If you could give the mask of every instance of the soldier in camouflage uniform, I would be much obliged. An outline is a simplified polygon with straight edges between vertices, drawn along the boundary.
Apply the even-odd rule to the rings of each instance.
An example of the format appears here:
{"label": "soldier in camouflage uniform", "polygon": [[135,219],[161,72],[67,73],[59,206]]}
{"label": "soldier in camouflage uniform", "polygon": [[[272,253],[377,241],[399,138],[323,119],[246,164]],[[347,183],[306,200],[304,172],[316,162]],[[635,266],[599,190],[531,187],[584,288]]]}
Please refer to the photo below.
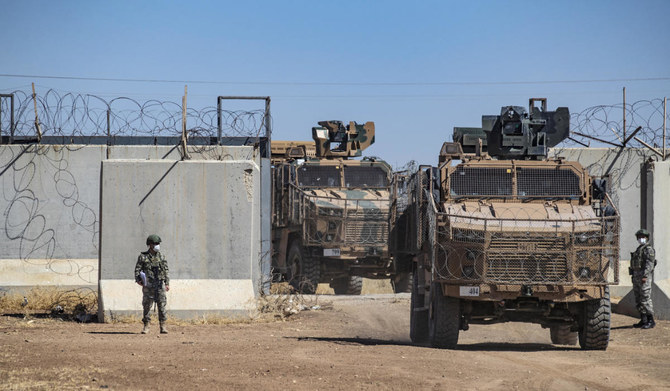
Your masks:
{"label": "soldier in camouflage uniform", "polygon": [[[160,333],[167,334],[166,323],[166,305],[167,301],[166,296],[166,291],[169,291],[169,272],[167,262],[163,254],[159,252],[161,240],[159,236],[154,234],[147,238],[146,243],[149,247],[147,251],[141,253],[138,258],[135,269],[135,281],[140,285],[142,285],[143,297],[142,303],[143,307],[143,326],[142,334],[148,334],[151,317],[150,310],[154,301],[158,306],[158,316],[160,324]],[[141,276],[144,272],[144,278]]]}
{"label": "soldier in camouflage uniform", "polygon": [[637,328],[648,329],[655,327],[655,322],[653,316],[653,307],[651,299],[651,288],[653,271],[656,264],[655,251],[649,242],[650,234],[646,229],[641,229],[635,233],[640,244],[635,251],[631,253],[631,266],[629,271],[632,276],[633,288],[637,308],[640,313],[641,321],[633,326]]}

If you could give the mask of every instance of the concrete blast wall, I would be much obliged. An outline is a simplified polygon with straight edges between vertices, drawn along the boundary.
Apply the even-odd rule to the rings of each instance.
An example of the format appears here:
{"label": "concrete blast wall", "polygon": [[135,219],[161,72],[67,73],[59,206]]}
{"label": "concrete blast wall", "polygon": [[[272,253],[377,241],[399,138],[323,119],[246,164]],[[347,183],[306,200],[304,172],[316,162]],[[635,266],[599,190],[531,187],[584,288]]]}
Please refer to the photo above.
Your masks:
{"label": "concrete blast wall", "polygon": [[[164,146],[1,145],[0,150],[0,182],[3,194],[0,200],[4,223],[0,225],[0,291],[22,290],[34,287],[85,288],[98,291],[100,279],[101,308],[106,315],[117,312],[140,311],[141,291],[133,282],[133,268],[139,252],[146,249],[145,240],[148,233],[158,233],[163,239],[174,283],[169,298],[170,309],[186,315],[191,311],[238,312],[265,286],[270,266],[270,160],[260,158],[258,149],[250,146],[218,146],[190,148],[192,160],[181,162],[176,148]],[[122,281],[132,283],[127,288]]]}
{"label": "concrete blast wall", "polygon": [[[645,168],[645,173],[647,184],[645,216],[645,225],[652,235],[651,242],[656,252],[657,264],[654,272],[652,290],[652,301],[654,308],[655,316],[660,319],[670,319],[670,229],[667,225],[670,221],[670,181],[670,161],[663,162],[649,162]],[[635,306],[634,296],[632,292],[624,297],[620,303],[621,311],[634,316],[638,315]]]}
{"label": "concrete blast wall", "polygon": [[670,220],[670,207],[667,194],[670,190],[670,162],[653,162],[646,164],[654,156],[650,150],[627,148],[622,150],[615,148],[576,148],[574,149],[553,149],[552,155],[561,156],[569,160],[577,160],[588,169],[591,175],[600,176],[609,171],[610,176],[609,191],[619,210],[621,218],[620,247],[620,284],[611,287],[612,296],[622,297],[616,308],[617,312],[635,316],[639,315],[635,307],[632,284],[628,271],[631,252],[635,251],[637,244],[635,233],[640,228],[647,228],[652,233],[652,242],[657,253],[658,263],[654,276],[654,285],[652,294],[656,315],[661,319],[670,319],[670,275],[668,259],[670,255],[670,231],[666,225]]}
{"label": "concrete blast wall", "polygon": [[261,276],[260,166],[253,161],[185,161],[109,160],[102,163],[102,176],[100,276],[100,312],[106,316],[141,310],[141,288],[130,278],[140,251],[146,251],[145,238],[154,232],[162,238],[161,251],[167,258],[170,269],[171,288],[168,294],[168,308],[171,314],[181,317],[187,317],[206,312],[221,312],[226,313],[245,312],[253,306],[254,288],[251,276]]}
{"label": "concrete blast wall", "polygon": [[63,287],[82,287],[97,289],[98,269],[99,197],[100,163],[106,156],[106,146],[5,145],[0,145],[0,184],[2,188],[0,207],[3,217],[0,227],[0,289],[5,290],[52,286]]}

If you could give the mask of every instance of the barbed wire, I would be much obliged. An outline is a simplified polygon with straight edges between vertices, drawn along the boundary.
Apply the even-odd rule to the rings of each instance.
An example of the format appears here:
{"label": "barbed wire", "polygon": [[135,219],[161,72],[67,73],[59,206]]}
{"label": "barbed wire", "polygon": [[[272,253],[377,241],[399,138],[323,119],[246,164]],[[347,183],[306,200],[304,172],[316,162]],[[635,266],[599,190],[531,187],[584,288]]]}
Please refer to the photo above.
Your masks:
{"label": "barbed wire", "polygon": [[[579,161],[584,151],[575,151],[568,153],[566,149],[586,146],[609,148],[598,155],[590,155],[596,160],[586,159],[591,162],[585,166],[591,175],[609,175],[609,181],[608,186],[615,205],[620,206],[621,192],[633,188],[641,188],[641,175],[640,164],[647,159],[656,155],[638,141],[632,138],[626,145],[627,149],[611,148],[615,145],[623,145],[624,139],[629,137],[639,126],[640,130],[634,136],[658,150],[662,150],[663,144],[663,99],[653,99],[637,101],[626,105],[626,133],[624,137],[623,127],[623,104],[593,106],[571,115],[571,137],[558,145],[551,153],[555,156],[568,156]],[[575,134],[574,132],[597,138],[606,142],[605,143]]]}
{"label": "barbed wire", "polygon": [[[616,144],[623,144],[624,137],[623,118],[624,106],[621,104],[593,106],[571,115],[571,130]],[[658,148],[663,146],[663,99],[654,99],[650,100],[641,100],[626,105],[626,138],[638,127],[642,127],[636,136],[650,145]],[[592,146],[597,142],[581,136],[573,134],[573,138]],[[574,146],[582,146],[572,140],[567,140],[560,145],[567,147]],[[639,142],[631,141],[630,147],[644,147]]]}
{"label": "barbed wire", "polygon": [[[126,97],[122,97],[106,100],[98,96],[89,94],[63,93],[51,89],[42,95],[37,95],[33,101],[33,94],[18,90],[10,94],[14,96],[14,137],[33,136],[37,134],[35,123],[35,100],[37,105],[37,115],[43,136],[181,136],[182,122],[182,104],[173,102],[157,100],[140,101]],[[266,121],[271,121],[270,115],[266,116],[264,108],[255,110],[220,110],[222,137],[257,137],[264,134],[266,127]],[[187,108],[186,115],[189,136],[212,137],[218,136],[218,110],[215,106],[202,108]],[[12,109],[10,97],[2,97],[0,101],[0,130],[5,136],[10,134]]]}
{"label": "barbed wire", "polygon": [[[126,97],[119,97],[107,100],[93,94],[63,93],[51,89],[42,95],[36,95],[38,117],[42,135],[65,136],[176,136],[181,134],[182,108],[180,103],[157,100],[140,101]],[[571,130],[620,145],[623,140],[623,104],[593,106],[571,115]],[[652,99],[626,104],[626,130],[628,135],[639,126],[643,127],[636,136],[654,147],[662,147],[663,119],[663,99]],[[222,136],[257,137],[265,128],[266,115],[264,109],[250,110],[221,110]],[[34,103],[32,94],[17,89],[12,94],[14,98],[14,136],[36,136]],[[186,114],[188,131],[191,136],[218,136],[218,109],[211,106],[198,109],[188,108]],[[9,135],[11,127],[11,100],[3,97],[0,101],[0,129],[3,135]],[[592,146],[594,141],[574,134],[572,138]],[[564,147],[579,146],[578,141],[566,140],[560,145]]]}

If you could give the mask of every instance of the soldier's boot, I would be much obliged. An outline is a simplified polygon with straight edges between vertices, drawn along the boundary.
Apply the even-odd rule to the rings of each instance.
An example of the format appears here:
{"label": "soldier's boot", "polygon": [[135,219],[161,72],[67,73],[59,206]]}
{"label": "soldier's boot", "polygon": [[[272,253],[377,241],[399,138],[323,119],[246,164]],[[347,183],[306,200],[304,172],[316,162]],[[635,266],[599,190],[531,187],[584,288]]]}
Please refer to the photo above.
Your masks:
{"label": "soldier's boot", "polygon": [[167,334],[168,332],[166,326],[164,322],[160,322],[160,333],[163,334]]}
{"label": "soldier's boot", "polygon": [[644,326],[647,322],[647,315],[645,314],[641,314],[640,317],[641,321],[633,325],[634,328],[640,328]]}
{"label": "soldier's boot", "polygon": [[143,334],[147,334],[149,333],[149,329],[150,323],[148,322],[144,322],[144,324],[143,328],[141,332]]}
{"label": "soldier's boot", "polygon": [[640,328],[645,329],[650,329],[655,327],[655,322],[653,316],[654,315],[647,315],[647,322]]}

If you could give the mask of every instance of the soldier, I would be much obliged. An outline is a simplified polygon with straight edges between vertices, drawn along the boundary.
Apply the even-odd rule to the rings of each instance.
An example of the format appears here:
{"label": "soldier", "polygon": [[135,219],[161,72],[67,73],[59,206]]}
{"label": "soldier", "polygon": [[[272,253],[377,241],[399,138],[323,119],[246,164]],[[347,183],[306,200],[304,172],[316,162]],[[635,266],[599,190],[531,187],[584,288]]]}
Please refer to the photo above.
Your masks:
{"label": "soldier", "polygon": [[148,334],[151,317],[150,312],[151,306],[155,302],[158,308],[158,316],[160,324],[160,333],[167,334],[166,323],[166,291],[169,291],[169,273],[167,261],[162,253],[160,253],[160,248],[161,238],[157,235],[153,234],[147,237],[146,243],[149,247],[147,251],[141,253],[138,258],[135,269],[135,281],[142,286],[143,298],[142,302],[143,308],[143,326],[142,334]]}
{"label": "soldier", "polygon": [[653,271],[656,264],[655,255],[655,251],[649,242],[650,234],[646,229],[641,229],[636,232],[636,235],[639,245],[635,251],[631,253],[631,264],[629,272],[632,276],[633,288],[637,308],[640,313],[641,321],[633,326],[637,328],[648,329],[655,327],[655,322],[653,316],[653,307],[651,299],[651,287]]}

